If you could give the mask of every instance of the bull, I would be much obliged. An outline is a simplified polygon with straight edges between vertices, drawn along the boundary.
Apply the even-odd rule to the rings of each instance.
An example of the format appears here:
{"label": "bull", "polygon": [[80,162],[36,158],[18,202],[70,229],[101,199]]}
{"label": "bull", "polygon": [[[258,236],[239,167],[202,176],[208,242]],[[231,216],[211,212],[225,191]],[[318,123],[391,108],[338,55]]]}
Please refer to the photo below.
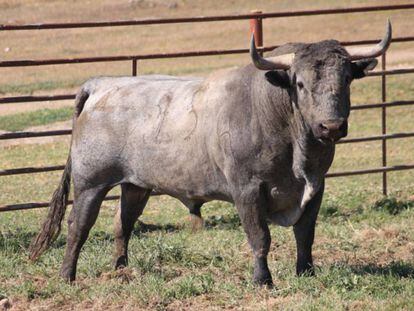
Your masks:
{"label": "bull", "polygon": [[379,44],[364,48],[344,48],[336,40],[327,40],[315,43],[290,43],[277,48],[266,58],[259,55],[252,36],[250,51],[252,63],[241,68],[216,71],[204,79],[155,75],[147,75],[136,77],[101,77],[92,79],[83,84],[76,98],[70,153],[59,186],[53,195],[47,217],[40,232],[31,244],[30,256],[34,261],[48,247],[59,234],[67,203],[72,179],[74,188],[74,202],[68,221],[68,233],[66,250],[60,274],[65,280],[74,281],[76,274],[76,267],[80,251],[96,219],[104,196],[115,186],[120,185],[122,190],[115,228],[115,268],[126,266],[128,259],[128,244],[134,224],[142,212],[152,191],[164,193],[181,200],[199,217],[200,205],[211,200],[224,200],[235,205],[254,257],[253,283],[264,285],[273,284],[267,261],[271,240],[268,223],[293,227],[297,249],[296,271],[298,275],[314,273],[312,255],[316,219],[324,192],[324,177],[334,158],[335,142],[346,135],[350,110],[350,85],[353,80],[363,77],[378,64],[375,58],[386,51],[391,41],[391,25],[388,20],[385,36]]}

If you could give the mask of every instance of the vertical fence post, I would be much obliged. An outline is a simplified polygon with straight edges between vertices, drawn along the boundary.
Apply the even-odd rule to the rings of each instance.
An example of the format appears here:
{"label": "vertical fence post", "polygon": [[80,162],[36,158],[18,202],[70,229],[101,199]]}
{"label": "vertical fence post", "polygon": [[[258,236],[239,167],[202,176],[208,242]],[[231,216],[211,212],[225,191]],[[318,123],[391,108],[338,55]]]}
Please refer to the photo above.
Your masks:
{"label": "vertical fence post", "polygon": [[[385,167],[387,166],[387,143],[386,139],[382,139],[382,166]],[[381,114],[382,120],[382,133],[384,136],[387,132],[386,113],[386,106],[382,107],[382,116]],[[386,74],[382,72],[382,77],[381,81],[382,85],[382,102],[386,102]],[[383,195],[387,195],[388,191],[387,190],[387,172],[383,172],[382,181],[383,187]],[[386,71],[386,53],[383,53],[381,59],[382,71]]]}
{"label": "vertical fence post", "polygon": [[136,76],[137,74],[137,59],[134,58],[132,61],[132,76]]}
{"label": "vertical fence post", "polygon": [[[262,18],[258,17],[256,17],[250,19],[250,34],[254,33],[255,37],[255,41],[256,47],[263,47],[263,33],[262,22]],[[262,12],[263,11],[255,10],[250,13],[257,14],[261,14]],[[261,53],[260,51],[260,55],[263,55],[262,51]]]}

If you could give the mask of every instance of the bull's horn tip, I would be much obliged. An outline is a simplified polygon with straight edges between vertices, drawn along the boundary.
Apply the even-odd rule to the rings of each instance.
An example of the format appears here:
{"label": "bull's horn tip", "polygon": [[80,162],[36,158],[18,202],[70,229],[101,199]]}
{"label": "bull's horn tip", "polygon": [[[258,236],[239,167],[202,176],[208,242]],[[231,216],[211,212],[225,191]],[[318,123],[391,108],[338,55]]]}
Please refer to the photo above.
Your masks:
{"label": "bull's horn tip", "polygon": [[250,45],[253,46],[251,45],[255,45],[255,39],[254,32],[252,32],[251,37]]}
{"label": "bull's horn tip", "polygon": [[385,49],[389,49],[388,48],[391,43],[392,37],[392,26],[390,18],[388,16],[387,21],[386,30],[386,34],[383,40],[383,44],[386,44]]}
{"label": "bull's horn tip", "polygon": [[388,16],[387,21],[387,33],[391,34],[389,35],[392,36],[392,26],[390,18]]}

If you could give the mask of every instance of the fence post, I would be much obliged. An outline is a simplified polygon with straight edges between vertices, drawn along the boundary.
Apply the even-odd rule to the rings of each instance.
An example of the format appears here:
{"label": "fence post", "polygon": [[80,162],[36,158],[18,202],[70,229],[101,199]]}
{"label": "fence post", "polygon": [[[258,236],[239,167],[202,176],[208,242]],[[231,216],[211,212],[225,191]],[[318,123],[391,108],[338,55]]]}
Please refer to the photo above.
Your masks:
{"label": "fence post", "polygon": [[137,59],[134,58],[132,61],[132,76],[137,76]]}
{"label": "fence post", "polygon": [[[382,141],[382,166],[385,167],[387,166],[387,142],[385,138]],[[382,72],[382,77],[381,81],[382,85],[382,102],[386,102],[386,74]],[[382,120],[382,133],[384,136],[387,132],[386,123],[386,106],[382,107],[382,116],[381,114]],[[383,172],[382,178],[383,190],[383,195],[387,195],[388,191],[387,190],[387,172]],[[381,61],[382,71],[386,71],[386,53],[384,53],[383,55],[382,53]]]}
{"label": "fence post", "polygon": [[[263,33],[262,22],[262,18],[258,17],[256,17],[250,19],[250,36],[253,32],[255,36],[255,41],[256,47],[263,47]],[[259,10],[253,10],[255,11],[251,11],[251,13],[256,14],[260,14],[263,12]],[[263,55],[263,52],[260,52],[260,55]]]}

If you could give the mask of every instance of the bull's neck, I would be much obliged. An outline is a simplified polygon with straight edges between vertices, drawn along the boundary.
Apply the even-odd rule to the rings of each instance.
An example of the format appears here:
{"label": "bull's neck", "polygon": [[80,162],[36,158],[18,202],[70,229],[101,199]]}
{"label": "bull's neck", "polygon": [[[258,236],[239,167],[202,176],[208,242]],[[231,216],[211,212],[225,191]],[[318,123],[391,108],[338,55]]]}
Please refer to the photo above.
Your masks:
{"label": "bull's neck", "polygon": [[310,128],[306,123],[300,112],[293,103],[288,91],[280,87],[275,86],[266,81],[263,74],[260,72],[262,80],[258,89],[261,90],[261,94],[257,94],[254,108],[256,116],[260,123],[261,131],[266,141],[270,142],[276,146],[285,146],[289,149],[285,151],[291,154],[293,168],[297,177],[303,177],[303,175],[322,175],[328,170],[333,158],[334,152],[334,146],[322,143],[316,140],[313,135]]}
{"label": "bull's neck", "polygon": [[291,119],[294,117],[292,108],[290,104],[290,98],[287,90],[270,84],[266,79],[263,71],[256,71],[256,75],[253,77],[251,92],[251,101],[253,105],[252,109],[263,136],[266,141],[278,144],[280,140],[284,140],[288,139],[291,125]]}

